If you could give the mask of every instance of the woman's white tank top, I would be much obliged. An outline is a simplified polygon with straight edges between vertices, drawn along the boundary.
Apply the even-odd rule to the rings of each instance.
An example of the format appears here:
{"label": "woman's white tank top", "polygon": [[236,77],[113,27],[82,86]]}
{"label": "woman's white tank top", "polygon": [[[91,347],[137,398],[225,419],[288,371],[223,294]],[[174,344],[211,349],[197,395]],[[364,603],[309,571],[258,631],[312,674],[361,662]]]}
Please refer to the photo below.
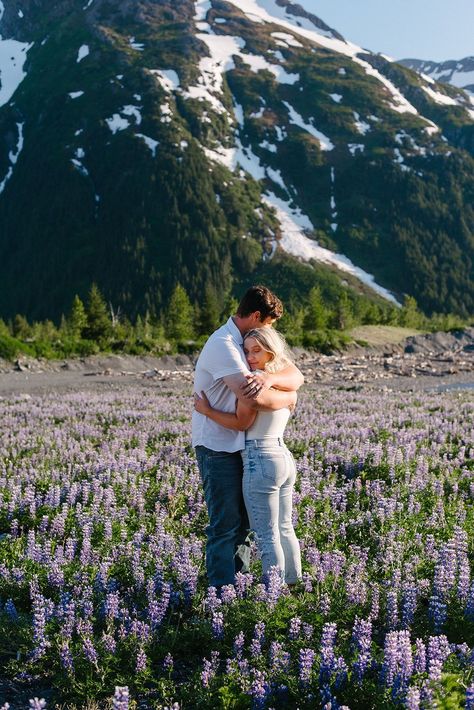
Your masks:
{"label": "woman's white tank top", "polygon": [[283,438],[284,431],[290,416],[290,411],[287,407],[274,411],[259,411],[253,423],[246,432],[246,440],[250,440],[270,438]]}

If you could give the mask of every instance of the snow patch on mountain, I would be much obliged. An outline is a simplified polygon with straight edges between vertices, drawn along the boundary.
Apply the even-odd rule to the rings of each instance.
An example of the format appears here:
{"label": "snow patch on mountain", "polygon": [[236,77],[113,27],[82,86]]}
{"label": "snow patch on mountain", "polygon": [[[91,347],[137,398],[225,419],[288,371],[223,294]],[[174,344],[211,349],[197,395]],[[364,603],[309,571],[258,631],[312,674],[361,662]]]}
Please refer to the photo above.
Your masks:
{"label": "snow patch on mountain", "polygon": [[85,57],[89,55],[90,51],[89,46],[85,44],[84,44],[79,48],[76,63],[78,63],[84,59]]}
{"label": "snow patch on mountain", "polygon": [[75,157],[71,161],[74,166],[84,177],[88,177],[89,173],[87,169],[81,161],[85,157],[85,153],[84,148],[78,147],[75,153]]}
{"label": "snow patch on mountain", "polygon": [[135,135],[143,140],[151,152],[153,157],[157,156],[156,155],[156,151],[158,144],[159,146],[159,141],[152,139],[152,138],[141,133],[136,133]]}
{"label": "snow patch on mountain", "polygon": [[0,107],[6,104],[11,98],[27,74],[23,69],[27,56],[27,54],[33,45],[33,43],[24,43],[12,39],[2,40],[0,35]]}
{"label": "snow patch on mountain", "polygon": [[354,117],[355,121],[355,124],[357,131],[363,135],[367,134],[371,129],[371,128],[370,124],[365,121],[361,120],[359,115],[357,112],[353,112]]}
{"label": "snow patch on mountain", "polygon": [[351,274],[370,287],[370,288],[395,304],[399,305],[397,301],[389,291],[375,282],[373,275],[369,274],[355,265],[346,257],[322,247],[315,241],[306,236],[305,231],[310,231],[314,229],[310,220],[300,209],[291,207],[290,203],[283,200],[269,191],[263,198],[264,202],[275,210],[277,218],[280,224],[282,237],[279,244],[286,252],[305,261],[313,260],[324,263],[333,265],[342,271]]}
{"label": "snow patch on mountain", "polygon": [[141,107],[130,105],[126,105],[121,109],[119,113],[115,113],[112,117],[105,119],[108,126],[113,134],[126,129],[131,125],[129,120],[123,116],[134,117],[136,125],[140,125],[142,120],[140,109]]}
{"label": "snow patch on mountain", "polygon": [[0,184],[0,194],[3,192],[8,181],[11,177],[13,173],[13,168],[16,163],[21,152],[23,148],[24,142],[24,138],[23,131],[24,123],[17,123],[18,135],[17,145],[15,152],[10,151],[8,156],[10,163],[6,176]]}
{"label": "snow patch on mountain", "polygon": [[329,138],[311,124],[305,122],[301,115],[297,113],[295,109],[287,102],[283,100],[283,103],[287,109],[289,114],[290,123],[298,126],[316,138],[319,142],[321,150],[326,151],[330,151],[334,149],[334,145]]}
{"label": "snow patch on mountain", "polygon": [[74,92],[69,92],[68,95],[71,99],[76,99],[83,95],[84,93],[84,91],[78,91]]}
{"label": "snow patch on mountain", "polygon": [[171,92],[177,90],[180,86],[180,81],[177,72],[173,70],[149,70],[157,79],[160,84],[166,91]]}
{"label": "snow patch on mountain", "polygon": [[271,32],[271,36],[283,42],[288,46],[295,47],[303,47],[303,44],[300,42],[291,34],[280,32]]}
{"label": "snow patch on mountain", "polygon": [[423,91],[434,101],[439,104],[446,105],[458,105],[457,101],[451,97],[447,95],[435,90],[428,86],[422,86]]}

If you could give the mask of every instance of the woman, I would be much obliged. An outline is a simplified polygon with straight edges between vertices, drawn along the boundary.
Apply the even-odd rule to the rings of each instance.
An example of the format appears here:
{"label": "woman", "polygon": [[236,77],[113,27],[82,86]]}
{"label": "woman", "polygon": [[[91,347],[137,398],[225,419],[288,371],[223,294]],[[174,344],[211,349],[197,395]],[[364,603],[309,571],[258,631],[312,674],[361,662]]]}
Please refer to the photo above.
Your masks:
{"label": "woman", "polygon": [[[256,411],[238,401],[235,413],[222,412],[211,407],[205,394],[201,392],[201,397],[195,394],[195,409],[224,427],[246,431],[245,449],[242,454],[244,468],[243,493],[251,527],[255,531],[262,559],[263,574],[267,573],[272,566],[278,567],[285,582],[289,585],[295,585],[301,578],[301,559],[299,543],[292,524],[292,494],[296,476],[296,469],[293,457],[283,441],[283,436],[290,414],[290,409],[286,408],[274,411]],[[272,327],[265,327],[251,330],[244,336],[243,347],[250,370],[277,372],[292,362],[285,341]],[[294,404],[297,397],[294,392]]]}

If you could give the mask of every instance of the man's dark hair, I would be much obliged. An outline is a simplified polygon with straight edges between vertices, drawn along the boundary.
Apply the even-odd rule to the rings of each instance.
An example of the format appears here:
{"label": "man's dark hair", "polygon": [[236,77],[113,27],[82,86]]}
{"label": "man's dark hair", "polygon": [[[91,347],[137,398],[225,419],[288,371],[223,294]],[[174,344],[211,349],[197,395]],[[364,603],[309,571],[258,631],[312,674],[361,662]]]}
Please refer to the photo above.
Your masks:
{"label": "man's dark hair", "polygon": [[257,311],[260,311],[260,321],[262,322],[269,317],[276,319],[280,318],[283,313],[283,306],[279,298],[272,293],[268,288],[260,285],[256,285],[249,288],[240,301],[237,311],[237,315],[243,318],[248,316]]}

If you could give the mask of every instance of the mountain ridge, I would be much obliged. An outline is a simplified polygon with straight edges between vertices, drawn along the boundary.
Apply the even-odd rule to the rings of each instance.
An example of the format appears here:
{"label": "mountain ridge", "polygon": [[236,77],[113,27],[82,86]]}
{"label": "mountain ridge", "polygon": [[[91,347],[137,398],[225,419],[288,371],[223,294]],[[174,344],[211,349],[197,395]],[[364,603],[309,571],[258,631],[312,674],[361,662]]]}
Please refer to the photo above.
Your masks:
{"label": "mountain ridge", "polygon": [[[25,76],[0,112],[0,227],[0,253],[4,286],[0,294],[0,313],[22,312],[37,318],[60,313],[75,291],[84,295],[93,279],[109,298],[128,311],[147,308],[159,312],[177,280],[198,300],[206,285],[225,290],[282,248],[300,258],[327,262],[344,279],[344,268],[386,298],[415,295],[425,310],[474,312],[472,268],[473,245],[472,182],[472,118],[467,96],[463,92],[426,81],[407,69],[348,42],[317,18],[285,0],[185,1],[177,8],[165,1],[80,2],[65,0],[52,10],[42,0],[14,1],[8,4],[0,21],[0,32],[14,33],[26,47]],[[10,205],[31,203],[34,222]],[[451,214],[445,210],[449,200],[455,203]]]}

